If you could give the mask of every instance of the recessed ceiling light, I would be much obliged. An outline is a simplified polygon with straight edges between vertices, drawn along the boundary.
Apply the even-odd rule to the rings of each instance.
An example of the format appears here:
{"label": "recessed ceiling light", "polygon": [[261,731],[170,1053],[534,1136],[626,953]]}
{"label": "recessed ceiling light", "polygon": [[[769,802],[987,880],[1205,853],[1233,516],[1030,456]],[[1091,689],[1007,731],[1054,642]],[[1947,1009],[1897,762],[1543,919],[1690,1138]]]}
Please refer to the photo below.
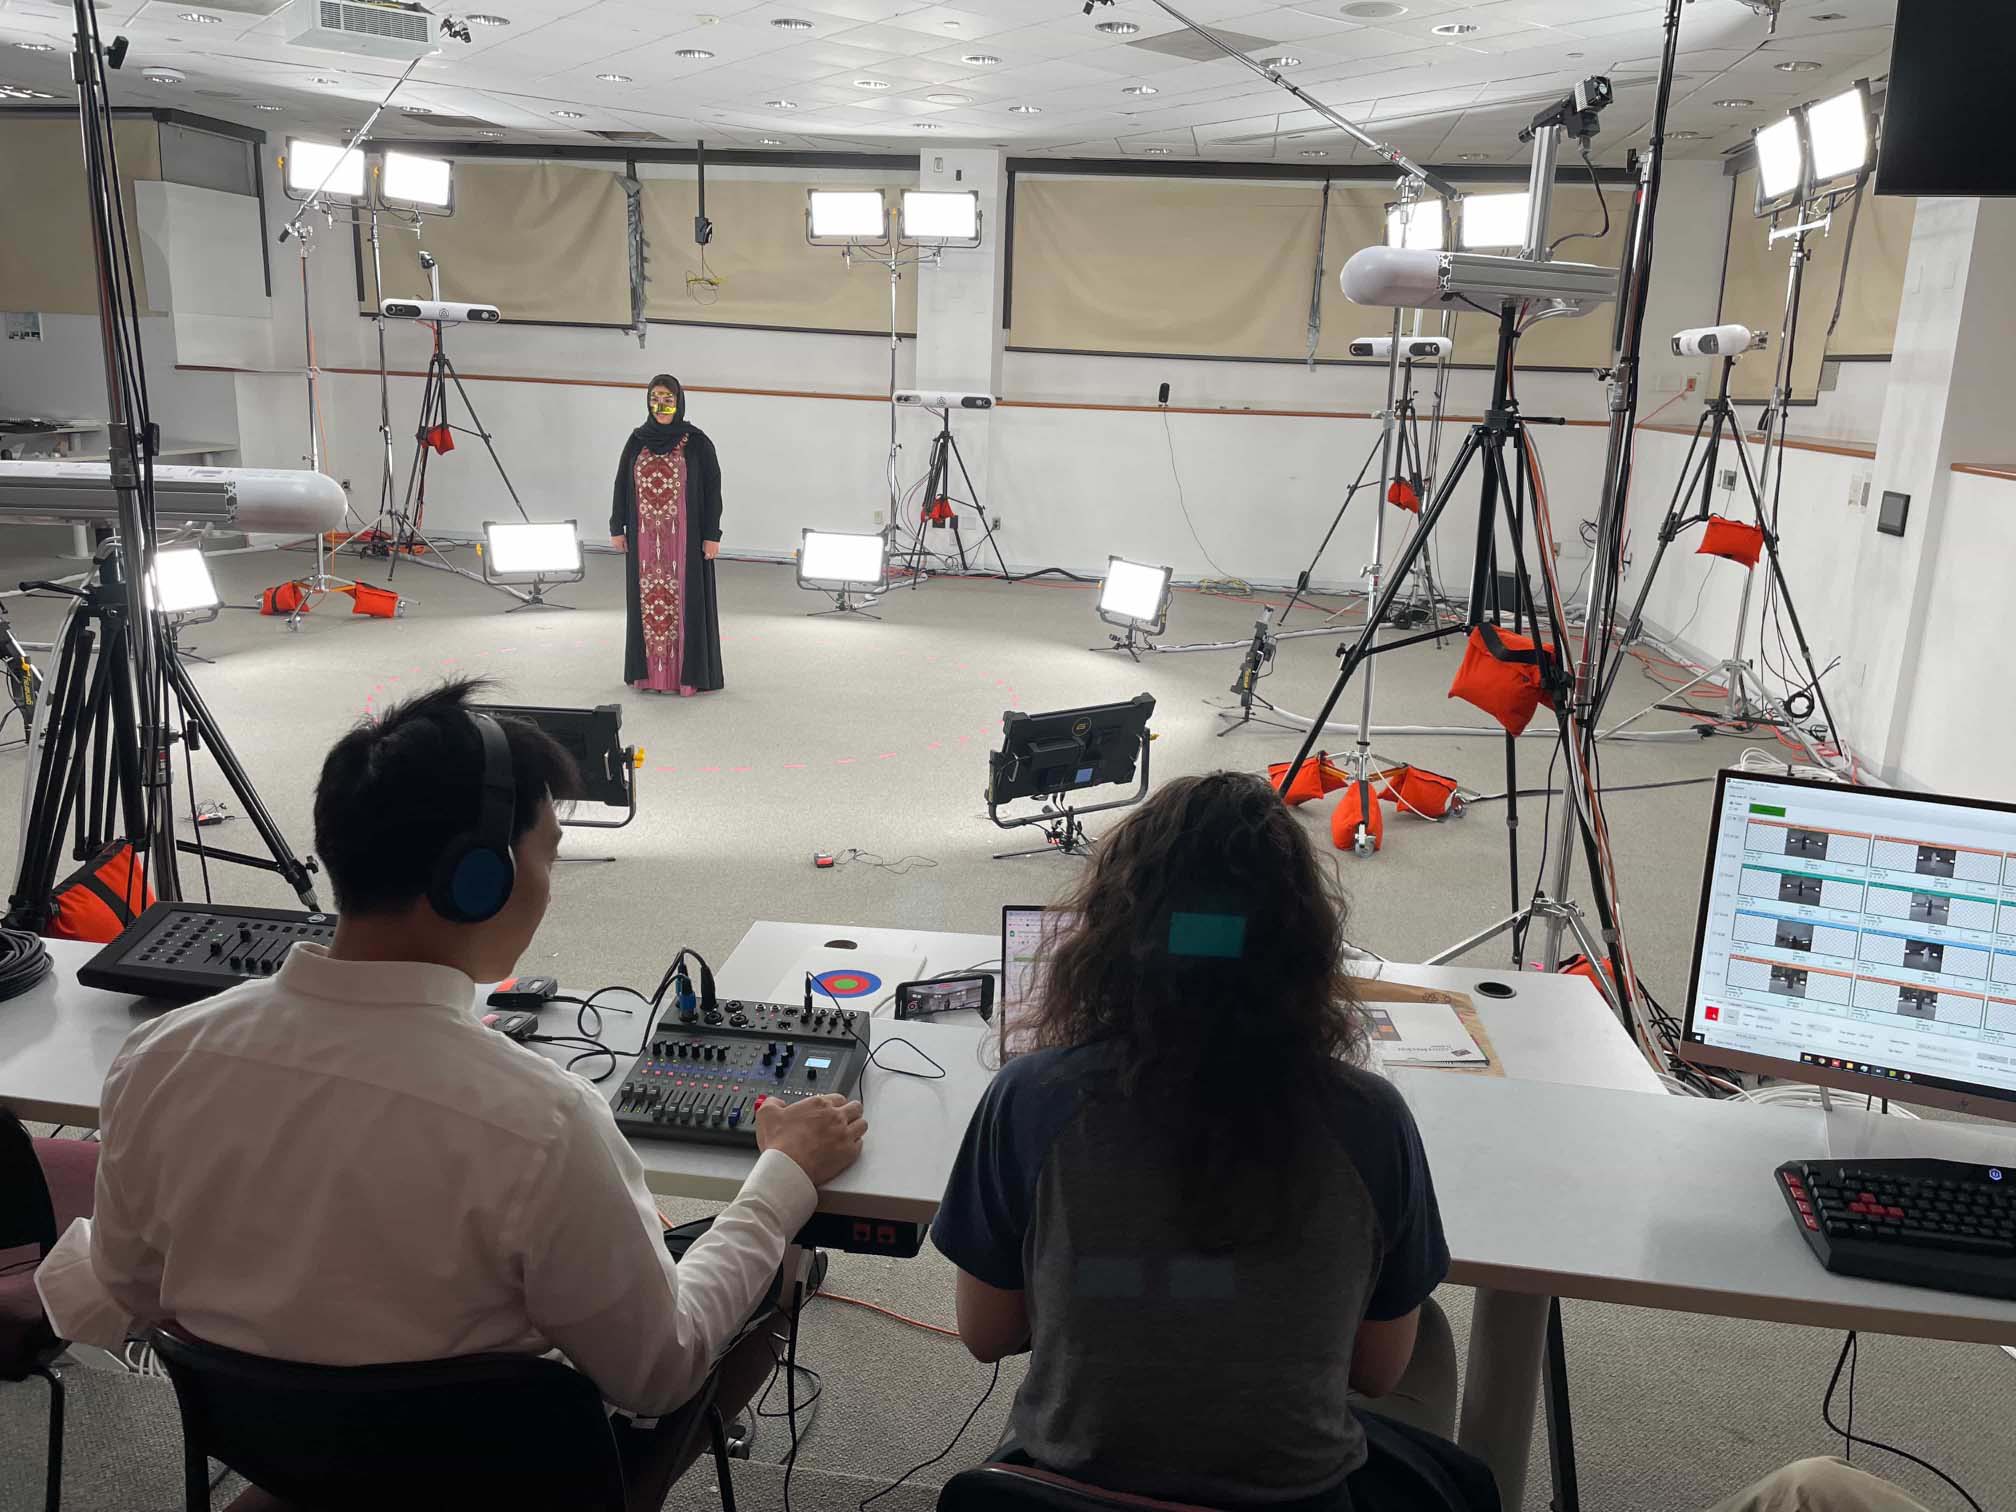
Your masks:
{"label": "recessed ceiling light", "polygon": [[714,58],[717,54],[706,49],[689,47],[675,50],[674,56],[679,59],[686,60],[706,60]]}
{"label": "recessed ceiling light", "polygon": [[180,70],[163,67],[149,67],[141,70],[142,77],[158,84],[172,86],[182,84],[187,77]]}
{"label": "recessed ceiling light", "polygon": [[1098,23],[1094,29],[1108,35],[1124,36],[1138,33],[1141,29],[1138,24],[1128,21],[1117,20]]}
{"label": "recessed ceiling light", "polygon": [[1817,22],[1831,22],[1846,19],[1845,13],[1835,12],[1816,13],[1811,19]]}
{"label": "recessed ceiling light", "polygon": [[500,130],[485,129],[487,130],[480,130],[477,134],[479,137],[487,139],[502,139],[505,133]]}
{"label": "recessed ceiling light", "polygon": [[1756,102],[1751,99],[1738,97],[1718,100],[1714,102],[1717,108],[1732,110],[1740,110],[1754,107]]}
{"label": "recessed ceiling light", "polygon": [[1667,136],[1668,141],[1690,141],[1704,139],[1705,134],[1697,131],[1682,129],[1668,131]]}
{"label": "recessed ceiling light", "polygon": [[888,90],[891,86],[889,81],[875,78],[858,78],[853,81],[854,87],[866,90]]}
{"label": "recessed ceiling light", "polygon": [[1304,149],[1300,151],[1299,155],[1305,158],[1320,158],[1327,157],[1327,150],[1321,149]]}
{"label": "recessed ceiling light", "polygon": [[21,50],[39,53],[56,51],[55,45],[38,42],[17,42],[14,46]]}
{"label": "recessed ceiling light", "polygon": [[53,94],[9,84],[0,84],[0,99],[31,100],[47,100],[56,98]]}
{"label": "recessed ceiling light", "polygon": [[1820,70],[1823,66],[1821,62],[1810,60],[1788,60],[1775,64],[1776,71],[1788,73],[1800,73],[1816,71]]}
{"label": "recessed ceiling light", "polygon": [[327,76],[310,76],[308,82],[314,85],[323,86],[335,86],[340,84],[341,80],[335,77]]}
{"label": "recessed ceiling light", "polygon": [[1134,96],[1148,96],[1156,94],[1160,91],[1155,86],[1147,85],[1124,86],[1122,93],[1127,95]]}
{"label": "recessed ceiling light", "polygon": [[768,108],[783,110],[794,110],[798,108],[797,102],[787,99],[773,99],[765,102]]}
{"label": "recessed ceiling light", "polygon": [[583,113],[576,111],[562,109],[551,112],[555,117],[567,120],[577,120],[583,118]]}
{"label": "recessed ceiling light", "polygon": [[1365,20],[1388,19],[1406,14],[1409,6],[1392,0],[1358,0],[1358,3],[1348,4],[1343,7],[1341,13],[1348,17]]}
{"label": "recessed ceiling light", "polygon": [[802,18],[784,17],[773,19],[770,23],[773,27],[781,30],[797,32],[813,30],[813,22]]}
{"label": "recessed ceiling light", "polygon": [[271,113],[281,113],[282,107],[273,104],[257,103],[252,107],[257,111]]}
{"label": "recessed ceiling light", "polygon": [[596,79],[601,82],[618,84],[632,82],[632,76],[615,72],[603,72],[596,75]]}
{"label": "recessed ceiling light", "polygon": [[1261,59],[1262,66],[1275,69],[1282,69],[1295,67],[1301,65],[1302,60],[1297,57],[1284,55]]}
{"label": "recessed ceiling light", "polygon": [[1481,29],[1477,23],[1458,22],[1460,23],[1446,23],[1435,26],[1431,29],[1434,35],[1449,37],[1472,35]]}
{"label": "recessed ceiling light", "polygon": [[505,27],[511,24],[510,18],[491,13],[469,13],[462,18],[469,24],[491,27]]}
{"label": "recessed ceiling light", "polygon": [[430,107],[418,106],[410,106],[401,108],[401,114],[415,117],[432,115],[433,111]]}
{"label": "recessed ceiling light", "polygon": [[177,19],[195,24],[221,24],[221,18],[210,14],[196,11],[185,11],[178,13]]}
{"label": "recessed ceiling light", "polygon": [[1491,160],[1491,154],[1480,152],[1466,152],[1459,155],[1458,160],[1468,162],[1478,162]]}
{"label": "recessed ceiling light", "polygon": [[760,141],[759,145],[777,147],[785,145],[782,139],[763,137]]}
{"label": "recessed ceiling light", "polygon": [[983,53],[963,55],[962,60],[965,64],[973,66],[990,66],[999,64],[1002,60],[999,56]]}
{"label": "recessed ceiling light", "polygon": [[926,96],[927,102],[935,104],[951,106],[969,104],[973,102],[974,96],[956,93],[934,93]]}
{"label": "recessed ceiling light", "polygon": [[1041,113],[1042,107],[1024,104],[1019,104],[1008,107],[1010,113],[1029,115]]}
{"label": "recessed ceiling light", "polygon": [[946,20],[941,22],[941,27],[950,30],[957,30],[961,28],[961,22],[954,20]]}
{"label": "recessed ceiling light", "polygon": [[930,131],[942,130],[940,123],[928,121],[913,122],[914,129]]}

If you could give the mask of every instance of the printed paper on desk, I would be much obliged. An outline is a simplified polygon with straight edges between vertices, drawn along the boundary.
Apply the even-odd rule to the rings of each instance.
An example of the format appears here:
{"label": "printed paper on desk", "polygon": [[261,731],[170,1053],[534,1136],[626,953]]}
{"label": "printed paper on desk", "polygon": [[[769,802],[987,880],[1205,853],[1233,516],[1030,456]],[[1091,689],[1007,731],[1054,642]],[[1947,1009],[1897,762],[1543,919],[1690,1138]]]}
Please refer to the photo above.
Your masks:
{"label": "printed paper on desk", "polygon": [[1454,1007],[1444,1003],[1391,1001],[1363,1007],[1370,1024],[1371,1047],[1382,1066],[1482,1066],[1489,1060],[1463,1024]]}

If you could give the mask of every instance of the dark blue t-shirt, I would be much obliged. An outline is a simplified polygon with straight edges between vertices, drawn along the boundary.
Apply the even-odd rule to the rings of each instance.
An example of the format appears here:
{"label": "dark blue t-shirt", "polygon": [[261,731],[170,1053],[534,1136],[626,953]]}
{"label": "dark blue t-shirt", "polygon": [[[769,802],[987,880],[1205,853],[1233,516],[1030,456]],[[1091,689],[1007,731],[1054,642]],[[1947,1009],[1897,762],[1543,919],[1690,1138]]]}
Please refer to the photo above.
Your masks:
{"label": "dark blue t-shirt", "polygon": [[1264,1236],[1201,1252],[1184,1221],[1183,1173],[1135,1107],[1110,1092],[1112,1051],[1084,1047],[1023,1055],[1002,1069],[975,1112],[931,1232],[935,1245],[961,1269],[997,1289],[1024,1291],[1031,1324],[1031,1364],[1011,1417],[1013,1432],[1038,1463],[1121,1491],[1188,1501],[1293,1500],[1331,1490],[1364,1461],[1363,1434],[1348,1408],[1350,1360],[1359,1323],[1401,1317],[1420,1305],[1447,1274],[1448,1255],[1424,1153],[1411,1114],[1393,1087],[1373,1073],[1338,1065],[1334,1094],[1313,1111],[1324,1151]]}

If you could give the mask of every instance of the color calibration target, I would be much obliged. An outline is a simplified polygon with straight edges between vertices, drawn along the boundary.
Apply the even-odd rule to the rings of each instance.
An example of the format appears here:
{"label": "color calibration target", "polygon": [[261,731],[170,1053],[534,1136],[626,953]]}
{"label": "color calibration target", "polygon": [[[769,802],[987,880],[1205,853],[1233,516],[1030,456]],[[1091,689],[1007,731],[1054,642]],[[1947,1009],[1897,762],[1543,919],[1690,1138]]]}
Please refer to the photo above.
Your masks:
{"label": "color calibration target", "polygon": [[882,979],[873,972],[853,969],[838,969],[815,975],[814,982],[817,990],[830,997],[844,1000],[871,995],[882,990]]}

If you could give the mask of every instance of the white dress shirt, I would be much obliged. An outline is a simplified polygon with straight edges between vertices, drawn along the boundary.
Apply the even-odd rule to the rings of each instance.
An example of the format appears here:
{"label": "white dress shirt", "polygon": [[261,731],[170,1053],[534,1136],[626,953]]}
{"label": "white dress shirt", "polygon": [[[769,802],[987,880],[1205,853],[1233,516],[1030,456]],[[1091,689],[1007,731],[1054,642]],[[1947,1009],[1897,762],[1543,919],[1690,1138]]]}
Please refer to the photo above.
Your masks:
{"label": "white dress shirt", "polygon": [[132,1323],[172,1318],[203,1340],[268,1358],[337,1365],[413,1361],[488,1351],[562,1351],[614,1405],[648,1416],[688,1399],[765,1294],[790,1239],[815,1211],[816,1189],[788,1155],[763,1153],[741,1192],[675,1268],[639,1162],[598,1089],[482,1025],[474,1013],[474,984],[458,970],[429,964],[337,962],[316,946],[298,945],[277,974],[144,1024],[129,1037],[104,1086],[94,1219],[75,1221],[38,1271],[38,1288],[59,1335],[116,1349]]}

